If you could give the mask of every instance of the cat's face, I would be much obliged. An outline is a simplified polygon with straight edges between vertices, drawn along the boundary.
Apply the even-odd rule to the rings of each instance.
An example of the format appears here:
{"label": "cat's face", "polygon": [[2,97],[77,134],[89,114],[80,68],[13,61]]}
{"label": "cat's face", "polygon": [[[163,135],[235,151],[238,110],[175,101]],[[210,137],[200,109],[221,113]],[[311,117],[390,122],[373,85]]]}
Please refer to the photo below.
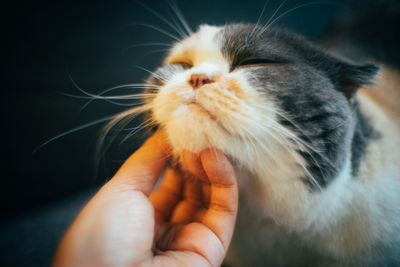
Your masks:
{"label": "cat's face", "polygon": [[151,117],[155,122],[166,130],[175,154],[179,155],[183,149],[198,152],[207,147],[216,147],[254,172],[263,167],[278,170],[278,175],[287,176],[296,176],[314,186],[323,186],[339,173],[345,163],[349,151],[352,132],[351,94],[362,84],[369,81],[376,69],[370,66],[354,66],[325,53],[302,38],[281,30],[265,29],[251,25],[234,24],[222,27],[201,26],[198,32],[174,45],[161,67],[148,79],[149,91],[155,95],[148,99],[151,109]]}

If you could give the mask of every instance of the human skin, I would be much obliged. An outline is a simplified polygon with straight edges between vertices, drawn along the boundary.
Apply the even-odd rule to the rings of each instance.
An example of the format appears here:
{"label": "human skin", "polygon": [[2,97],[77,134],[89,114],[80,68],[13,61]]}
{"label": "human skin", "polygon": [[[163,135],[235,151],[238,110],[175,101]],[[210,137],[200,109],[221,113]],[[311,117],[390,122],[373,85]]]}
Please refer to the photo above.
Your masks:
{"label": "human skin", "polygon": [[[181,152],[186,172],[169,166],[170,150],[166,137],[162,131],[157,131],[126,161],[112,179],[104,185],[82,210],[65,235],[60,244],[55,257],[53,266],[189,266],[219,266],[222,262],[232,237],[238,206],[238,194],[237,183],[233,168],[222,152],[215,149],[206,149],[197,154],[186,151]],[[158,188],[154,190],[154,186],[165,168],[164,177]]]}

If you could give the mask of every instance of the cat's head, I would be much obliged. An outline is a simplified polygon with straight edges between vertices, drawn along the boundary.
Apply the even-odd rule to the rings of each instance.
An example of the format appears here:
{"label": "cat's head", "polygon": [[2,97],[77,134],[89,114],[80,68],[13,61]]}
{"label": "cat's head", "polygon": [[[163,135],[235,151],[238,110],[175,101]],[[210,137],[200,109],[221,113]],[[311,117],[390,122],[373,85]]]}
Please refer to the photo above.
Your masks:
{"label": "cat's head", "polygon": [[150,109],[150,119],[165,130],[175,153],[178,157],[183,149],[198,152],[207,147],[219,148],[232,158],[252,171],[264,168],[283,177],[297,176],[313,186],[324,186],[344,168],[354,130],[352,115],[352,97],[356,90],[364,84],[370,83],[377,70],[375,65],[354,65],[330,54],[301,37],[283,30],[275,29],[266,29],[258,26],[241,24],[233,24],[222,27],[202,26],[197,32],[173,46],[163,64],[148,80],[148,105]]}

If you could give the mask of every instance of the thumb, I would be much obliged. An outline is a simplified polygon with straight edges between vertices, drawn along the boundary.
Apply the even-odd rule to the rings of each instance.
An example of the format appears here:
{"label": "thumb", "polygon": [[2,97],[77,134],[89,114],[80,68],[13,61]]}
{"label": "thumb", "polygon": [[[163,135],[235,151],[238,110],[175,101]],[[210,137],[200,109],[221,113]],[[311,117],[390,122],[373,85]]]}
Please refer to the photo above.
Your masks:
{"label": "thumb", "polygon": [[146,140],[146,142],[133,154],[129,157],[110,181],[111,184],[122,184],[129,187],[134,190],[143,192],[147,197],[151,192],[155,183],[161,174],[170,155],[170,148],[165,134],[163,130],[158,130],[153,136]]}

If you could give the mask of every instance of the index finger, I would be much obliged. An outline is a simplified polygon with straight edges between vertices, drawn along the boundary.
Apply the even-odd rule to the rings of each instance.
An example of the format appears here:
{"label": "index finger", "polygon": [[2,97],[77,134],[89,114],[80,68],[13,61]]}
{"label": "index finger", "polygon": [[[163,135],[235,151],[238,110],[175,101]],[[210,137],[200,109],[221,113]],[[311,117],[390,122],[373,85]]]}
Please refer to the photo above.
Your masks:
{"label": "index finger", "polygon": [[165,134],[162,130],[158,130],[153,136],[146,140],[144,144],[133,154],[127,159],[112,179],[111,182],[116,183],[122,183],[129,186],[134,190],[137,190],[142,192],[148,196],[151,192],[155,183],[161,174],[168,159],[170,154],[170,148]]}
{"label": "index finger", "polygon": [[210,204],[202,220],[202,223],[212,230],[219,239],[226,251],[232,238],[238,207],[238,187],[236,177],[232,166],[229,161],[221,151],[214,149],[206,149],[200,153],[202,165],[209,179],[211,186]]}

